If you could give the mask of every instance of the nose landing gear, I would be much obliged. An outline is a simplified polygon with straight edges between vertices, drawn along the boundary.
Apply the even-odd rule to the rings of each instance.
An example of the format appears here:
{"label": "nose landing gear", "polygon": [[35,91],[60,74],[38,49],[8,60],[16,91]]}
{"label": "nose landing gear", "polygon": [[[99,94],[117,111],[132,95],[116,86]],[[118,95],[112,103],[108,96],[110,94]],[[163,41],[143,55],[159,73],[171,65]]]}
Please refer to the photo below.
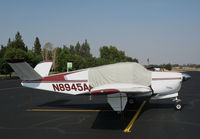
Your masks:
{"label": "nose landing gear", "polygon": [[176,110],[181,110],[182,109],[182,105],[181,100],[176,97],[173,101],[175,101],[175,106]]}

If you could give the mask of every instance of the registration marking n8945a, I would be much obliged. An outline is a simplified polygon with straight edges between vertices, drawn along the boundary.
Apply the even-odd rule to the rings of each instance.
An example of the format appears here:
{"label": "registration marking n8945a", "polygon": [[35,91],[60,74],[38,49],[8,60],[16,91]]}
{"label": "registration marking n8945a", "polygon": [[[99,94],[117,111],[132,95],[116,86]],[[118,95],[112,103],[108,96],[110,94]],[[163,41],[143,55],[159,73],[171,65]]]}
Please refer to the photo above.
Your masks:
{"label": "registration marking n8945a", "polygon": [[56,91],[89,91],[91,88],[88,84],[84,83],[56,83],[54,84],[53,82],[52,86],[55,92]]}

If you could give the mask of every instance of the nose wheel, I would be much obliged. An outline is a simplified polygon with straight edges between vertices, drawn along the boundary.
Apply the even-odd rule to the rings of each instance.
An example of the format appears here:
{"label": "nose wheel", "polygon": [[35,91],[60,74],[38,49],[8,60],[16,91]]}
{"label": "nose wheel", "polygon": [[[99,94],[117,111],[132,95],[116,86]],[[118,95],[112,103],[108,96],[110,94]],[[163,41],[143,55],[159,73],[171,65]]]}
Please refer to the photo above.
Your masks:
{"label": "nose wheel", "polygon": [[176,97],[174,100],[175,102],[175,106],[176,110],[181,110],[182,109],[182,105],[181,100]]}
{"label": "nose wheel", "polygon": [[176,103],[175,106],[176,110],[181,110],[182,109],[182,105],[179,101],[179,103]]}

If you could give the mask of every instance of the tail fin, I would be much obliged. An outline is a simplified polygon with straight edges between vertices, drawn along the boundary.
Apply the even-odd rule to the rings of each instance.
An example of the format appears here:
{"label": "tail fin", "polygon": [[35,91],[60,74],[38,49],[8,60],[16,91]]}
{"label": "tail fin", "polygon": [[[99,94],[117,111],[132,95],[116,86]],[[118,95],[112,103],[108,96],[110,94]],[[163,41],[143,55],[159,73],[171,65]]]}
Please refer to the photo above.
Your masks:
{"label": "tail fin", "polygon": [[53,62],[51,60],[47,60],[42,62],[39,63],[39,65],[38,63],[34,69],[38,74],[39,72],[39,75],[43,77],[48,76],[49,72]]}
{"label": "tail fin", "polygon": [[8,63],[17,74],[20,78],[20,79],[25,80],[39,80],[43,78],[45,76],[47,76],[50,70],[52,63],[53,62],[42,62],[37,65],[36,66],[34,70],[28,63],[27,63],[22,60],[16,59],[12,59],[14,60],[9,60]]}

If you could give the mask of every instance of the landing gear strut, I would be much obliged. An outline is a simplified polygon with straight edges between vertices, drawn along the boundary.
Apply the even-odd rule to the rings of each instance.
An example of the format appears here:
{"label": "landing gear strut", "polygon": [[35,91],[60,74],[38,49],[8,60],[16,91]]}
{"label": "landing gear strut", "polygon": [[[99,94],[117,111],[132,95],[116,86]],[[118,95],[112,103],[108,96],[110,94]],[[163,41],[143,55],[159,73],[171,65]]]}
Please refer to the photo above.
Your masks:
{"label": "landing gear strut", "polygon": [[175,106],[176,110],[181,110],[182,109],[182,105],[181,100],[176,97],[173,101],[175,101]]}

